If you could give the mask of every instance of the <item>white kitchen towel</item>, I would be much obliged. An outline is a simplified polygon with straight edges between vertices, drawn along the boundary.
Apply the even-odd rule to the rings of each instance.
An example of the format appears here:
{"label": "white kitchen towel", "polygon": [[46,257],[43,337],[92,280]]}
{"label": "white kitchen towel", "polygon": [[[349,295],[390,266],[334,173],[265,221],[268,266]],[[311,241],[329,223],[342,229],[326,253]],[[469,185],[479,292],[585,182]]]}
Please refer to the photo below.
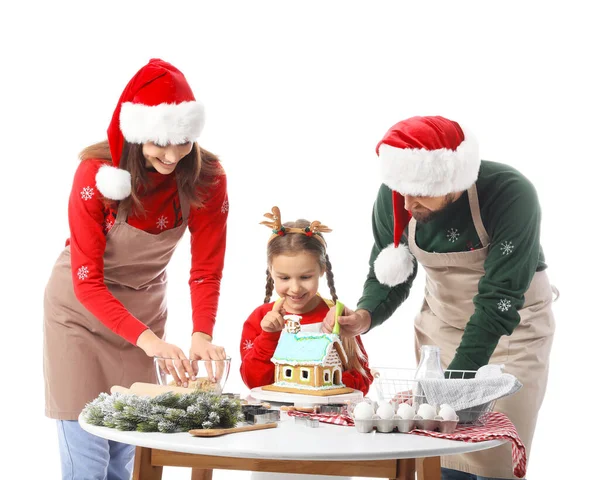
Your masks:
{"label": "white kitchen towel", "polygon": [[507,373],[500,373],[496,375],[482,378],[462,379],[420,379],[419,381],[429,404],[436,405],[447,404],[457,411],[479,406],[515,393],[523,386],[515,376]]}

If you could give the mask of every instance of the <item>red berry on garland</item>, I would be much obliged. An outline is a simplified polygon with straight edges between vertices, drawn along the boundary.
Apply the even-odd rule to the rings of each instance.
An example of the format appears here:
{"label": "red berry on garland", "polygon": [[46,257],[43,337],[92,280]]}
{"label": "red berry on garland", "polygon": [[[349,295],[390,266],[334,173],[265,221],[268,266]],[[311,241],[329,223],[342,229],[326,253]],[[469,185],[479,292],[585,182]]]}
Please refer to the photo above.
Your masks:
{"label": "red berry on garland", "polygon": [[278,236],[284,236],[285,232],[282,230],[280,230],[277,232]]}

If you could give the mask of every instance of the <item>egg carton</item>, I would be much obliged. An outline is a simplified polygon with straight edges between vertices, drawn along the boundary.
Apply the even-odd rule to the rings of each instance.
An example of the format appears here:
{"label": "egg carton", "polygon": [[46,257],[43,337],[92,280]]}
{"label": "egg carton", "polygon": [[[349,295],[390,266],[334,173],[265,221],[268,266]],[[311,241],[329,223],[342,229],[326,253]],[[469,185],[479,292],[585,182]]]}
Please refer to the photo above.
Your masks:
{"label": "egg carton", "polygon": [[356,429],[361,433],[369,433],[375,430],[381,433],[389,433],[393,432],[404,433],[408,433],[414,429],[418,429],[432,431],[438,431],[442,433],[453,433],[456,429],[459,420],[429,419],[431,420],[417,418],[413,419],[404,419],[400,418],[384,419],[378,418],[375,416],[371,419],[354,420]]}

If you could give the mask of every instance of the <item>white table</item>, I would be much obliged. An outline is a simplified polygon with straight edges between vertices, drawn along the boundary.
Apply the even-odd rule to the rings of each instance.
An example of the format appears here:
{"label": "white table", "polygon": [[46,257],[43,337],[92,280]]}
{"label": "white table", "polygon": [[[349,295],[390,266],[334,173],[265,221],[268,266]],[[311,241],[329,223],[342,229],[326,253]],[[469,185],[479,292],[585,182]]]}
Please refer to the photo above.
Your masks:
{"label": "white table", "polygon": [[163,466],[178,466],[193,468],[192,479],[212,479],[212,469],[220,469],[371,477],[401,480],[414,479],[415,471],[419,480],[440,480],[440,456],[478,451],[502,445],[504,441],[495,440],[478,443],[467,443],[399,433],[360,433],[353,427],[331,425],[320,423],[318,429],[295,423],[293,418],[282,413],[282,419],[277,428],[230,434],[219,437],[207,438],[194,437],[186,433],[166,434],[156,433],[125,432],[114,429],[89,425],[80,417],[79,422],[84,430],[103,438],[137,446],[133,479],[161,480]]}

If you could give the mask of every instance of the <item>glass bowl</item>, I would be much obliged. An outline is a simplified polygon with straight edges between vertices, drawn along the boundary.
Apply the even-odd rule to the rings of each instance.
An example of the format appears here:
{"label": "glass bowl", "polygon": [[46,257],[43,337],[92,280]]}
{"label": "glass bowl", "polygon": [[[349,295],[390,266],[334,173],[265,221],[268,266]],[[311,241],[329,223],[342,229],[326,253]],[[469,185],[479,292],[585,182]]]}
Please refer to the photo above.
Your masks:
{"label": "glass bowl", "polygon": [[[159,384],[165,386],[180,387],[192,390],[197,389],[218,394],[222,393],[226,384],[230,369],[231,358],[229,357],[223,360],[176,360],[158,357],[154,357],[154,361],[157,378]],[[179,392],[183,391],[179,389],[173,389]]]}

